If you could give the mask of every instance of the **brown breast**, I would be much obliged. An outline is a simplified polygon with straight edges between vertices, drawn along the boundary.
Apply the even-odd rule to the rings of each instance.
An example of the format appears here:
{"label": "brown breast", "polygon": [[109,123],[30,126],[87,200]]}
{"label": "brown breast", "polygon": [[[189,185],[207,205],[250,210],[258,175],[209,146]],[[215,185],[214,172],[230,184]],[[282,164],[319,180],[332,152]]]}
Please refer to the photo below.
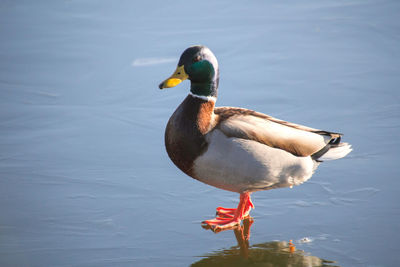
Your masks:
{"label": "brown breast", "polygon": [[168,122],[165,133],[165,142],[167,153],[176,166],[191,177],[194,175],[192,171],[193,161],[200,155],[206,151],[207,147],[207,143],[205,139],[205,134],[210,131],[215,120],[214,109],[215,103],[212,101],[208,101],[188,95],[185,99],[175,111]]}

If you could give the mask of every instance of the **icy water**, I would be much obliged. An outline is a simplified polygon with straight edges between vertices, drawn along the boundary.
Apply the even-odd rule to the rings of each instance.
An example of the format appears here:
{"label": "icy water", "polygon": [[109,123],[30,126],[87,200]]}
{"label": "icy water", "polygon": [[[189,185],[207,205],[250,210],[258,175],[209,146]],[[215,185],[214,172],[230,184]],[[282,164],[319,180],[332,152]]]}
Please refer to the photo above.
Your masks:
{"label": "icy water", "polygon": [[[2,1],[0,7],[0,266],[276,266],[399,266],[400,182],[399,176],[400,126],[400,1],[252,1],[236,3],[229,1],[96,1]],[[189,45],[206,44],[218,57],[221,73],[218,106],[236,106],[250,108],[286,120],[326,130],[342,132],[345,140],[353,145],[354,151],[344,159],[323,163],[311,179],[301,186],[254,193],[253,198],[256,208],[251,214],[255,220],[248,231],[227,231],[215,234],[200,227],[200,221],[213,217],[216,206],[236,207],[239,195],[207,186],[186,176],[171,163],[164,149],[164,129],[169,117],[188,93],[189,82],[161,92],[157,85],[174,71],[180,53]],[[292,240],[295,252],[290,252],[288,240]]]}

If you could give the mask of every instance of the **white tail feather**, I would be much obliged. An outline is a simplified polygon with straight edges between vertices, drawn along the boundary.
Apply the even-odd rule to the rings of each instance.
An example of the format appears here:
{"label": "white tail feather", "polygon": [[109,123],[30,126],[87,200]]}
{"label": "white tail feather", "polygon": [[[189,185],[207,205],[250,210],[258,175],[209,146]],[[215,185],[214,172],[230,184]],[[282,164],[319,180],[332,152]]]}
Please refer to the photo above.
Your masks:
{"label": "white tail feather", "polygon": [[322,161],[339,159],[344,157],[352,151],[352,148],[350,144],[346,143],[340,143],[339,145],[330,149],[323,155],[317,160],[322,160]]}

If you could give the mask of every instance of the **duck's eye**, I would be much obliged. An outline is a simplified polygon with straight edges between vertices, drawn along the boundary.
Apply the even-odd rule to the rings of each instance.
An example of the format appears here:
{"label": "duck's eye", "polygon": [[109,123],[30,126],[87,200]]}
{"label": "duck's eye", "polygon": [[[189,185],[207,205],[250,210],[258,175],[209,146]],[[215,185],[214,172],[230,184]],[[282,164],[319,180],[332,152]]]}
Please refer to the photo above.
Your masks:
{"label": "duck's eye", "polygon": [[182,72],[178,72],[177,75],[180,75],[181,73]]}
{"label": "duck's eye", "polygon": [[199,55],[197,55],[197,56],[193,58],[193,62],[197,62],[201,60],[201,56]]}

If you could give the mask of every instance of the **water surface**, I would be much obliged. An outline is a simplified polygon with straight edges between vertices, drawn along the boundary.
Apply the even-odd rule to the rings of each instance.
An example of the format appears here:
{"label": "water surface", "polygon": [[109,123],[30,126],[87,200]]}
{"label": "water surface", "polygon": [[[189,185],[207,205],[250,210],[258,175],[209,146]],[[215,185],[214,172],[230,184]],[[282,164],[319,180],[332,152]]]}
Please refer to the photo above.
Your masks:
{"label": "water surface", "polygon": [[158,90],[157,85],[174,70],[180,53],[188,46],[201,43],[211,48],[218,58],[221,71],[218,105],[246,107],[286,120],[345,134],[344,140],[352,144],[354,151],[344,159],[322,164],[311,180],[301,186],[254,193],[253,198],[256,209],[251,213],[254,219],[249,242],[249,258],[267,264],[269,258],[283,265],[291,254],[285,254],[289,240],[293,240],[297,253],[331,265],[348,266],[396,266],[400,260],[398,243],[400,219],[399,179],[400,81],[400,26],[398,1],[302,1],[294,3],[278,3],[274,1],[255,1],[247,3],[233,3],[229,1],[176,2],[156,1],[133,2],[127,1],[1,1],[0,6],[0,223],[0,266],[191,266],[208,266],[210,258],[222,262],[227,255],[241,256],[233,230],[215,234],[200,227],[200,221],[213,217],[216,206],[235,207],[238,201],[238,195],[207,186],[183,175],[168,159],[163,142],[164,128],[169,117],[187,94],[188,83],[163,91]]}

